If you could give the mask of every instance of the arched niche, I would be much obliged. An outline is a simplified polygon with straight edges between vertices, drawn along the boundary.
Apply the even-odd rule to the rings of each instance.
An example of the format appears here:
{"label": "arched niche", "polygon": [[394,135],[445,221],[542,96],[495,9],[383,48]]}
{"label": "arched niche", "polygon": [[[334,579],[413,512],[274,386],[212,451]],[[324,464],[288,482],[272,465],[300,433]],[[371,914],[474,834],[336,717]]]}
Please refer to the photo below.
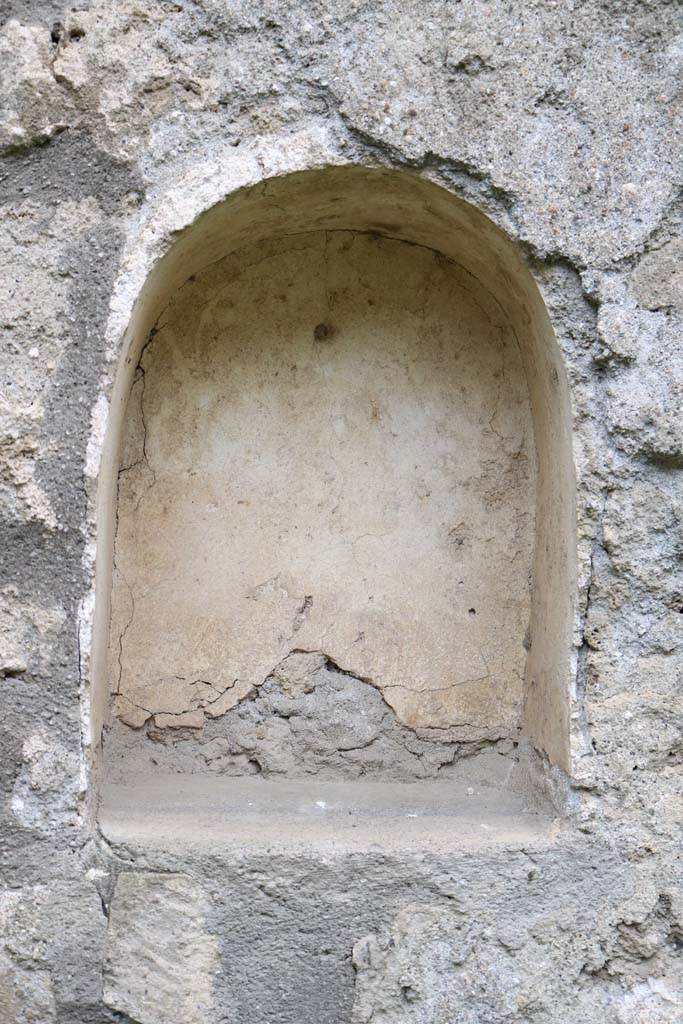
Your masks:
{"label": "arched niche", "polygon": [[562,360],[542,298],[517,248],[478,209],[411,173],[346,166],[296,173],[243,189],[208,211],[183,233],[150,274],[132,313],[111,404],[98,493],[98,571],[93,656],[92,730],[95,747],[113,713],[133,731],[173,729],[184,738],[230,714],[272,678],[290,696],[303,696],[303,670],[328,672],[327,714],[357,716],[359,691],[342,690],[342,675],[380,694],[402,735],[413,732],[423,745],[524,739],[561,769],[569,767],[569,705],[575,559],[575,504],[568,391]]}

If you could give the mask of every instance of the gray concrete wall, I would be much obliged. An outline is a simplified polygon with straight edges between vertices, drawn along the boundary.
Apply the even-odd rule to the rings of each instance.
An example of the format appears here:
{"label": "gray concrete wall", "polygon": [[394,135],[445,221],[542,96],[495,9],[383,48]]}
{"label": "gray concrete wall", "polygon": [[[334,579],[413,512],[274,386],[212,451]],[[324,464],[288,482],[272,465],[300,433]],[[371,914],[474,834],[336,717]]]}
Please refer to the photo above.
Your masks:
{"label": "gray concrete wall", "polygon": [[[683,1015],[681,837],[681,424],[680,61],[680,11],[666,2],[340,4],[86,3],[75,12],[50,1],[0,3],[0,321],[3,388],[0,397],[0,773],[3,795],[0,859],[0,1020],[15,1024],[260,1024],[583,1022],[676,1024]],[[538,284],[563,361],[571,409],[556,413],[549,384],[530,399],[550,425],[570,421],[577,510],[555,488],[559,535],[573,522],[553,598],[531,613],[553,639],[527,682],[526,731],[539,785],[555,800],[554,809],[509,782],[514,751],[486,750],[439,800],[358,789],[352,802],[323,786],[303,803],[295,790],[251,817],[221,788],[205,806],[195,790],[119,789],[98,819],[96,798],[107,780],[99,759],[109,615],[106,581],[114,545],[118,440],[106,431],[123,418],[140,351],[168,294],[196,268],[225,255],[231,196],[247,189],[241,231],[267,238],[271,221],[289,211],[263,213],[270,178],[345,163],[407,172],[469,203],[473,259],[508,268],[493,225],[508,237]],[[167,771],[178,770],[177,746],[159,742]],[[209,222],[207,211],[226,201],[225,212]],[[202,828],[186,830],[192,812]],[[506,270],[501,289],[518,279]]]}

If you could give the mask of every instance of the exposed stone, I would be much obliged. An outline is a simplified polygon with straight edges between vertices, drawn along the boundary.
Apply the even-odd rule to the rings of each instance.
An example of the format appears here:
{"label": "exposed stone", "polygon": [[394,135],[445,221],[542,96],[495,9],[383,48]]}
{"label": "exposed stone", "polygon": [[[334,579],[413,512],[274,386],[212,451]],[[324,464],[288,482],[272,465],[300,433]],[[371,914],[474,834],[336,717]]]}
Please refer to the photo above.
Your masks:
{"label": "exposed stone", "polygon": [[190,877],[125,871],[118,878],[111,903],[104,968],[104,1000],[107,1005],[142,1024],[203,1024],[208,1020],[212,1004],[212,974],[217,964],[216,942],[206,931],[204,923],[205,900],[201,889]]}
{"label": "exposed stone", "polygon": [[31,968],[27,969],[17,965],[8,958],[0,955],[0,1018],[7,1024],[52,1024],[55,1020],[55,1009],[51,975],[48,971],[42,971]]}
{"label": "exposed stone", "polygon": [[[456,1021],[522,1024],[530,1018],[548,1024],[561,1012],[563,1021],[578,1023],[599,1008],[605,1020],[619,1024],[650,1020],[658,1024],[673,1024],[679,1013],[683,996],[676,966],[678,959],[666,897],[647,911],[637,911],[616,922],[595,921],[595,933],[578,939],[573,936],[561,911],[517,922],[513,926],[485,919],[478,921],[454,907],[419,905],[402,909],[390,929],[378,936],[370,935],[355,944],[353,959],[357,980],[353,1024]],[[552,957],[563,959],[563,971],[548,978],[547,971]]]}
{"label": "exposed stone", "polygon": [[630,286],[638,302],[644,309],[655,310],[666,308],[676,309],[679,314],[683,314],[683,239],[675,238],[665,244],[660,248],[646,254],[636,267],[631,276]]}
{"label": "exposed stone", "polygon": [[65,748],[58,738],[44,730],[29,736],[24,742],[22,752],[24,765],[15,782],[11,804],[13,815],[23,825],[49,833],[56,825],[63,823],[73,827],[76,823],[80,782],[79,762],[76,756]]}
{"label": "exposed stone", "polygon": [[615,361],[615,372],[606,389],[608,401],[608,427],[619,449],[631,455],[639,454],[663,466],[683,466],[683,426],[680,411],[683,401],[683,347],[680,343],[681,321],[675,316],[668,317],[660,312],[652,313],[622,305],[611,305],[599,317],[599,333],[608,353]]}
{"label": "exposed stone", "polygon": [[50,1021],[52,1014],[59,1022],[72,1008],[93,1009],[101,1005],[105,920],[99,895],[92,884],[85,879],[57,881],[5,892],[0,898],[0,961],[4,966],[0,989],[11,1008],[13,999],[17,1024]]}
{"label": "exposed stone", "polygon": [[3,97],[3,107],[0,113],[0,152],[24,148],[44,143],[57,132],[67,127],[68,119],[67,107],[52,70],[52,59],[49,35],[42,27],[21,24],[17,19],[9,19],[0,29],[0,85]]}

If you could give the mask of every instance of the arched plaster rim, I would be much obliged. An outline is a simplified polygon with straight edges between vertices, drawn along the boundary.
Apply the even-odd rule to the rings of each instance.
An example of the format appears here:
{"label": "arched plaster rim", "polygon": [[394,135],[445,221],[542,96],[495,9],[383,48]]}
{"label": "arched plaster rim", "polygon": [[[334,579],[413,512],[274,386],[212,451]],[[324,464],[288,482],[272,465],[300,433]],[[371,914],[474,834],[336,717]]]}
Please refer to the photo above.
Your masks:
{"label": "arched plaster rim", "polygon": [[[85,471],[88,488],[88,535],[83,564],[93,584],[82,601],[79,616],[79,635],[81,658],[81,705],[83,752],[83,785],[87,783],[97,741],[93,736],[93,713],[91,689],[96,668],[94,664],[98,608],[101,609],[102,567],[97,565],[97,553],[110,547],[102,542],[108,506],[111,510],[111,488],[107,491],[106,448],[112,432],[111,412],[119,371],[134,343],[132,321],[139,301],[160,261],[170,253],[180,236],[215,207],[260,184],[267,188],[266,180],[325,168],[358,167],[358,160],[350,160],[331,132],[304,132],[284,138],[259,140],[254,145],[227,149],[222,159],[192,167],[176,186],[147,206],[130,226],[111,300],[105,336],[107,360],[106,370],[92,414],[91,432],[87,450]],[[437,186],[455,200],[465,204],[495,228],[512,251],[514,243],[491,218],[469,200],[461,199],[435,169],[411,176]],[[572,591],[572,645],[567,683],[571,696],[575,696],[577,618],[579,605],[575,572]],[[398,171],[372,158],[362,167]],[[519,252],[515,253],[521,268],[533,282],[533,276]],[[548,315],[540,291],[536,288],[539,301]]]}

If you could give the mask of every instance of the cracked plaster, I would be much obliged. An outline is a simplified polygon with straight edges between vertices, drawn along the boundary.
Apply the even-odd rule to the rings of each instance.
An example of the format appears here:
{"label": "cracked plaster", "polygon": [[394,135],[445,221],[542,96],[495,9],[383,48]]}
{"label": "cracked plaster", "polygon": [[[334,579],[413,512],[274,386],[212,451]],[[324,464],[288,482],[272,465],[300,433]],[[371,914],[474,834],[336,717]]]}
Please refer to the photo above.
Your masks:
{"label": "cracked plaster", "polygon": [[[349,3],[330,5],[175,3],[84,2],[76,12],[48,0],[0,2],[2,98],[0,180],[4,287],[0,292],[3,398],[1,571],[11,614],[4,614],[0,780],[6,805],[0,838],[0,1011],[11,1024],[131,1024],[102,1001],[103,942],[121,868],[158,876],[191,874],[207,900],[206,928],[217,937],[223,967],[212,974],[209,1021],[347,1024],[348,1020],[440,1020],[446,1011],[461,1024],[520,1021],[670,1024],[680,1018],[681,651],[680,438],[676,437],[681,315],[676,269],[680,229],[680,32],[678,4],[664,0],[504,3]],[[546,303],[568,375],[578,496],[576,531],[579,550],[569,776],[573,813],[548,844],[442,855],[405,848],[395,858],[372,850],[323,856],[217,849],[202,855],[180,844],[111,843],[51,785],[36,785],[33,821],[17,821],[10,809],[15,783],[36,771],[35,734],[79,769],[76,796],[93,795],[91,735],[99,736],[98,699],[92,701],[93,651],[96,484],[115,367],[132,309],[150,271],[185,226],[232,190],[278,173],[343,162],[407,168],[454,191],[485,212],[525,251]],[[357,945],[374,935],[383,955],[369,973]],[[164,912],[149,923],[148,947],[169,932]],[[462,965],[444,964],[444,946],[461,950]],[[410,971],[408,1001],[398,976]],[[459,943],[466,919],[473,942]]]}
{"label": "cracked plaster", "polygon": [[194,727],[223,714],[258,687],[292,649],[320,650],[354,676],[373,682],[405,726],[452,740],[498,739],[518,735],[529,617],[535,498],[535,449],[526,381],[517,341],[483,288],[437,254],[404,243],[345,232],[298,236],[236,253],[188,284],[159,316],[131,392],[119,479],[110,671],[117,715],[136,728],[153,715],[155,726]]}

